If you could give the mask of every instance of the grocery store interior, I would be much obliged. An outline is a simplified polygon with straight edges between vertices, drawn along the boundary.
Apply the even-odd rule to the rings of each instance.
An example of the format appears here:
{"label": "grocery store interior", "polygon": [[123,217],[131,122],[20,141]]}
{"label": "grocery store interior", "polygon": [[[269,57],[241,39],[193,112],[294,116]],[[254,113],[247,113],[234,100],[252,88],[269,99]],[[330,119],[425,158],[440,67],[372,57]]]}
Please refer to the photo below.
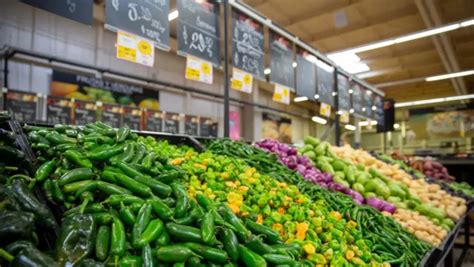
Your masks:
{"label": "grocery store interior", "polygon": [[408,266],[474,266],[474,111],[474,0],[48,0],[2,0],[0,10],[0,266]]}

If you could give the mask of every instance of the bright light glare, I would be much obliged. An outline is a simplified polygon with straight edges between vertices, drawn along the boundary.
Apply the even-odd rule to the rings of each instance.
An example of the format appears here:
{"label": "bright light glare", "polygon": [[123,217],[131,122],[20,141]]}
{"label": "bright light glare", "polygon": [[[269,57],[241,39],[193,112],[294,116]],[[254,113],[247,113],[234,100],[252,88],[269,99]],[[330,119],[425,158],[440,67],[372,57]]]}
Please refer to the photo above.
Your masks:
{"label": "bright light glare", "polygon": [[434,35],[449,31],[451,31],[460,28],[460,24],[453,24],[455,25],[450,25],[421,32],[412,34],[402,37],[401,37],[394,39],[395,43],[400,43],[409,41]]}
{"label": "bright light glare", "polygon": [[264,74],[267,75],[271,73],[271,69],[270,68],[266,68],[265,70],[264,68]]}
{"label": "bright light glare", "polygon": [[356,130],[356,126],[349,124],[347,124],[343,127],[346,127],[344,128],[351,131],[355,131]]}
{"label": "bright light glare", "polygon": [[295,97],[294,100],[294,102],[303,102],[308,100],[308,97],[304,96],[298,96],[300,97]]}
{"label": "bright light glare", "polygon": [[179,14],[178,10],[174,10],[170,12],[168,16],[168,20],[171,21],[177,18]]}
{"label": "bright light glare", "polygon": [[314,122],[321,124],[323,124],[323,125],[327,123],[327,120],[323,118],[317,116],[313,116],[312,119]]}
{"label": "bright light glare", "polygon": [[471,75],[474,75],[474,70],[467,70],[469,71],[465,71],[459,72],[446,74],[434,76],[428,77],[424,80],[429,82],[432,81],[436,81],[446,79]]}

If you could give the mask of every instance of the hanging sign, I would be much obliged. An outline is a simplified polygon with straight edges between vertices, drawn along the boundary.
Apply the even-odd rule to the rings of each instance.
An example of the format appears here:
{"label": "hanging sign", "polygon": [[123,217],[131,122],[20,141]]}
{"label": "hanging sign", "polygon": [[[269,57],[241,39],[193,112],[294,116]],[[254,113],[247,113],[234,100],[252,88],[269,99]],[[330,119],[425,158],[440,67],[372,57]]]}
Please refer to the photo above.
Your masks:
{"label": "hanging sign", "polygon": [[299,50],[296,59],[297,64],[296,71],[296,94],[299,96],[305,96],[309,99],[313,100],[316,93],[316,65],[313,63],[316,58],[303,49],[299,48]]}
{"label": "hanging sign", "polygon": [[83,24],[92,25],[93,19],[93,0],[35,0],[20,0],[25,3],[33,6],[56,14],[63,17],[74,20]]}
{"label": "hanging sign", "polygon": [[152,41],[156,47],[165,50],[169,50],[169,22],[168,18],[169,10],[169,0],[156,0],[152,1],[146,0],[106,0],[105,8],[106,10],[106,27],[115,31],[122,30]]}
{"label": "hanging sign", "polygon": [[264,80],[264,38],[263,25],[245,15],[245,14],[233,9],[232,12],[232,40],[233,66],[251,74],[260,79]]}
{"label": "hanging sign", "polygon": [[231,81],[231,88],[235,90],[247,93],[251,93],[252,92],[253,84],[253,78],[251,74],[247,73],[236,68],[233,68],[233,75]]}
{"label": "hanging sign", "polygon": [[368,90],[365,90],[365,91],[363,94],[364,107],[363,109],[365,110],[364,115],[368,118],[372,118],[372,113],[373,115],[372,108],[373,105],[372,100],[372,92]]}
{"label": "hanging sign", "polygon": [[346,124],[349,123],[350,119],[349,112],[345,111],[343,111],[340,116],[340,120],[341,122]]}
{"label": "hanging sign", "polygon": [[194,57],[188,56],[187,59],[186,63],[185,78],[189,80],[199,81],[205,83],[212,84],[213,80],[213,68],[211,63]]}
{"label": "hanging sign", "polygon": [[155,54],[154,49],[152,42],[135,35],[120,31],[117,33],[116,56],[117,58],[122,59],[147,66],[153,67]]}
{"label": "hanging sign", "polygon": [[341,74],[337,74],[337,81],[338,81],[337,85],[338,89],[338,104],[339,110],[342,110],[349,111],[351,107],[349,89],[349,82],[347,77]]}
{"label": "hanging sign", "polygon": [[363,94],[361,87],[360,89],[360,85],[354,83],[352,89],[353,90],[352,97],[352,106],[354,110],[354,113],[359,115],[363,115],[363,110],[362,112],[363,103],[362,105],[363,99],[362,93]]}
{"label": "hanging sign", "polygon": [[275,83],[281,84],[289,87],[294,88],[294,79],[293,56],[293,50],[292,43],[288,40],[282,36],[277,33],[270,31],[270,67],[271,71],[270,76],[270,80]]}
{"label": "hanging sign", "polygon": [[275,85],[273,97],[273,101],[285,104],[290,104],[290,89],[287,87],[276,83]]}
{"label": "hanging sign", "polygon": [[321,103],[320,108],[320,114],[324,116],[329,118],[331,114],[331,107],[330,105],[325,103]]}
{"label": "hanging sign", "polygon": [[[383,100],[381,96],[377,95],[374,98],[374,104],[376,108],[375,113],[375,119],[377,122],[377,128],[383,128],[385,123],[384,108]],[[381,125],[381,127],[378,126]]]}
{"label": "hanging sign", "polygon": [[219,2],[212,0],[177,0],[177,9],[179,13],[177,27],[178,51],[183,54],[197,57],[210,62],[218,67],[221,63],[220,52],[220,45],[219,16]]}
{"label": "hanging sign", "polygon": [[333,107],[334,103],[334,99],[333,92],[334,79],[333,71],[334,73],[334,68],[321,61],[318,61],[317,66],[318,88],[319,101],[328,104]]}

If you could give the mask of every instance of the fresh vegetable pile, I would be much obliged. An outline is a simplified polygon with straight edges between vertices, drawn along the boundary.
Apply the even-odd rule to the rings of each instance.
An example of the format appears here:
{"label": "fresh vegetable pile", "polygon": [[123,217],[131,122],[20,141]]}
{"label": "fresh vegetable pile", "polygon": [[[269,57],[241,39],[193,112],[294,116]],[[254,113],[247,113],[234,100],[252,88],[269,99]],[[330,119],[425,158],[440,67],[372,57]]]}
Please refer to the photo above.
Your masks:
{"label": "fresh vegetable pile", "polygon": [[155,153],[149,139],[139,137],[127,128],[115,129],[99,122],[81,127],[57,125],[53,129],[45,128],[27,127],[29,138],[41,164],[35,175],[36,187],[42,188],[49,202],[65,210],[60,216],[62,221],[55,249],[55,259],[59,265],[71,264],[76,265],[99,266],[106,264],[125,266],[154,266],[158,264],[181,266],[195,266],[215,264],[257,266],[287,264],[300,267],[304,262],[299,262],[298,257],[302,248],[297,244],[283,244],[279,235],[271,229],[250,220],[241,221],[227,205],[216,203],[203,195],[196,195],[192,200],[179,179],[186,175],[181,169],[170,164],[169,159],[161,153]]}
{"label": "fresh vegetable pile", "polygon": [[288,168],[280,163],[276,155],[268,153],[256,147],[253,147],[242,142],[236,142],[228,140],[214,140],[207,148],[216,154],[227,155],[235,159],[240,159],[261,173],[269,176],[281,182],[296,185],[301,192],[308,195],[313,202],[322,201],[327,205],[329,210],[336,210],[348,220],[354,220],[357,224],[357,228],[361,230],[362,238],[371,244],[370,248],[374,254],[380,255],[382,259],[395,265],[399,265],[416,266],[430,247],[427,243],[421,242],[408,232],[399,224],[394,221],[391,217],[385,216],[373,208],[356,204],[351,197],[337,192],[332,192],[312,182],[306,180],[295,171]]}
{"label": "fresh vegetable pile", "polygon": [[465,195],[471,198],[474,198],[474,189],[471,185],[466,182],[459,182],[461,183],[455,182],[453,182],[448,184],[448,186],[453,190],[462,192]]}
{"label": "fresh vegetable pile", "polygon": [[411,166],[405,162],[403,157],[401,158],[396,158],[386,154],[384,153],[378,152],[373,155],[378,159],[388,164],[393,165],[397,165],[403,170],[411,175],[416,179],[420,179],[424,178],[424,174],[417,168],[415,168]]}
{"label": "fresh vegetable pile", "polygon": [[455,180],[455,177],[449,174],[447,168],[440,163],[436,161],[430,157],[422,158],[424,157],[412,157],[400,155],[399,153],[392,153],[392,157],[394,160],[403,161],[413,169],[417,170],[417,171],[422,173],[426,176],[448,182],[451,182]]}

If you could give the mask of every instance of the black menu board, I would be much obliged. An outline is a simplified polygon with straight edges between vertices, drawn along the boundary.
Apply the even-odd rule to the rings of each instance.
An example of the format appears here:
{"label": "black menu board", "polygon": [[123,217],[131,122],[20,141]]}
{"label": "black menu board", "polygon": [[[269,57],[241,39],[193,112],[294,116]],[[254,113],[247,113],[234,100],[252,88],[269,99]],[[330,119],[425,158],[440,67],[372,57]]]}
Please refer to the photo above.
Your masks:
{"label": "black menu board", "polygon": [[193,136],[197,136],[198,134],[198,126],[199,118],[196,116],[189,115],[185,115],[185,121],[184,125],[185,129],[185,134]]}
{"label": "black menu board", "polygon": [[293,55],[293,49],[292,44],[285,38],[277,33],[270,31],[270,67],[271,71],[270,76],[270,81],[293,88],[294,88],[294,80]]}
{"label": "black menu board", "polygon": [[375,119],[377,122],[377,126],[380,125],[383,129],[385,121],[384,114],[384,106],[382,97],[378,95],[375,95],[374,100],[374,104],[376,108],[375,113]]}
{"label": "black menu board", "polygon": [[75,100],[74,107],[74,114],[75,124],[78,125],[86,125],[87,123],[91,123],[96,121],[97,119],[97,108],[95,102],[89,102],[77,100]]}
{"label": "black menu board", "polygon": [[319,101],[330,105],[334,107],[334,98],[333,94],[334,84],[334,74],[333,76],[334,68],[326,64],[319,60],[317,68],[317,73],[318,89]]}
{"label": "black menu board", "polygon": [[155,111],[150,110],[146,111],[146,121],[145,128],[147,131],[162,132],[163,127],[162,126],[163,122],[163,118],[164,116],[162,112],[158,111]]}
{"label": "black menu board", "polygon": [[71,124],[72,120],[71,119],[71,103],[70,99],[63,98],[59,97],[49,96],[47,98],[47,124]]}
{"label": "black menu board", "polygon": [[244,71],[252,74],[260,79],[264,79],[264,38],[263,25],[250,18],[239,11],[233,10],[232,15],[232,40],[233,66]]}
{"label": "black menu board", "polygon": [[221,63],[220,50],[219,11],[219,4],[217,1],[209,0],[177,0],[177,6],[179,14],[177,26],[178,44],[178,51],[182,53],[197,57],[210,62],[217,66]]}
{"label": "black menu board", "polygon": [[200,136],[207,137],[217,137],[218,135],[218,123],[214,121],[214,120],[210,118],[200,117],[200,121],[199,125],[200,131]]}
{"label": "black menu board", "polygon": [[369,118],[372,118],[372,104],[373,106],[372,99],[372,92],[368,90],[365,90],[363,96],[364,105],[365,109],[364,115]]}
{"label": "black menu board", "polygon": [[338,84],[337,82],[338,90],[338,101],[339,109],[342,110],[349,111],[351,107],[350,97],[349,90],[349,82],[347,77],[341,74],[337,74]]}
{"label": "black menu board", "polygon": [[92,25],[93,17],[93,0],[20,0],[23,2],[33,6],[56,14],[63,17],[74,20],[78,22],[83,23],[88,25]]}
{"label": "black menu board", "polygon": [[311,57],[316,58],[308,53],[308,52],[301,49],[298,53],[296,60],[297,64],[296,73],[296,92],[298,96],[305,96],[309,98],[307,99],[313,100],[316,93],[316,65],[308,59]]}
{"label": "black menu board", "polygon": [[103,122],[109,125],[114,128],[118,128],[121,127],[122,123],[121,124],[122,118],[122,107],[118,105],[104,104],[102,106],[101,118],[102,122]]}
{"label": "black menu board", "polygon": [[142,110],[139,108],[137,108],[125,106],[123,108],[123,125],[128,127],[133,130],[141,130],[142,126],[141,128]]}
{"label": "black menu board", "polygon": [[112,28],[122,30],[148,39],[154,42],[157,47],[165,49],[169,49],[169,23],[168,19],[169,9],[169,0],[156,0],[152,1],[148,0],[106,0],[106,24]]}
{"label": "black menu board", "polygon": [[354,113],[360,115],[364,115],[362,110],[363,104],[363,92],[360,86],[360,85],[354,83],[352,87],[353,92],[352,95],[352,106],[354,110]]}
{"label": "black menu board", "polygon": [[164,132],[171,133],[179,133],[180,118],[180,114],[176,113],[168,113],[168,111],[165,115],[164,126]]}
{"label": "black menu board", "polygon": [[6,94],[5,107],[6,111],[7,110],[12,114],[15,119],[21,122],[35,122],[36,120],[37,95],[34,93],[29,93],[9,90]]}

